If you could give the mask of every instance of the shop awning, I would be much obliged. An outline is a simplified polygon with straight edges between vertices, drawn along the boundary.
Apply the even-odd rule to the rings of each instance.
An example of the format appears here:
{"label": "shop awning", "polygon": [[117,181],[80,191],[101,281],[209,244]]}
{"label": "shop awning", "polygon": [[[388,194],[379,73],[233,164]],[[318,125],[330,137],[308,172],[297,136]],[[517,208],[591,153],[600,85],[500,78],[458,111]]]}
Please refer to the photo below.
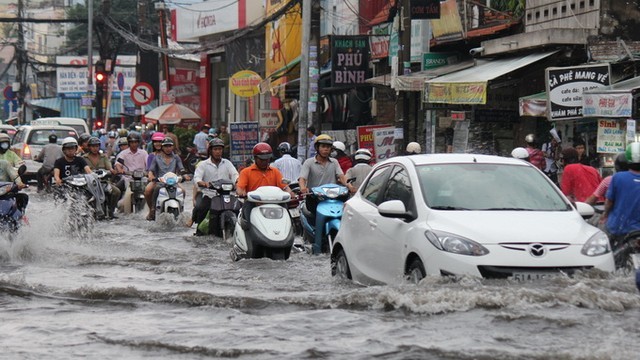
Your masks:
{"label": "shop awning", "polygon": [[391,74],[383,74],[385,75],[381,75],[370,78],[365,80],[365,83],[371,84],[375,85],[390,86],[392,77]]}
{"label": "shop awning", "polygon": [[548,101],[546,92],[539,93],[519,98],[519,115],[522,116],[543,117],[547,117],[547,101]]}
{"label": "shop awning", "polygon": [[428,94],[425,97],[429,103],[468,104],[486,104],[486,97],[488,82],[516,70],[536,62],[554,54],[558,51],[552,51],[539,54],[531,54],[526,56],[507,58],[492,60],[478,60],[477,65],[472,67],[435,78],[427,81],[426,89]]}
{"label": "shop awning", "polygon": [[62,99],[57,97],[55,98],[49,98],[29,100],[28,99],[27,104],[37,107],[39,107],[49,109],[60,112],[61,109]]}
{"label": "shop awning", "polygon": [[365,82],[370,84],[377,85],[390,86],[396,90],[401,91],[423,91],[425,87],[425,82],[430,79],[474,66],[474,61],[461,62],[461,63],[446,65],[427,70],[416,72],[406,75],[397,76],[394,85],[391,74],[386,74],[366,79]]}
{"label": "shop awning", "polygon": [[640,90],[640,76],[614,84],[583,92],[583,117],[632,117],[633,111],[633,98]]}
{"label": "shop awning", "polygon": [[[60,112],[60,116],[64,117],[85,118],[87,115],[87,110],[82,108],[80,104],[81,99],[77,98],[58,98],[35,99],[28,102],[31,106],[49,109],[55,111]],[[121,117],[120,102],[120,98],[115,98],[111,100],[109,111],[109,117]],[[130,109],[135,107],[135,105],[131,99],[127,97],[125,97],[124,107]],[[156,107],[155,102],[145,106],[145,113]]]}

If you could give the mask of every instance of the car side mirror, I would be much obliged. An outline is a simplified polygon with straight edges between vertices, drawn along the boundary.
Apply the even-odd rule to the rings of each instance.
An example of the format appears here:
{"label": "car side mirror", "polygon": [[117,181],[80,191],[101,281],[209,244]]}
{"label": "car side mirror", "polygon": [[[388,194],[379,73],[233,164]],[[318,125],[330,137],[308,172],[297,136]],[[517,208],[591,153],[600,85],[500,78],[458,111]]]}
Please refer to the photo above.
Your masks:
{"label": "car side mirror", "polygon": [[414,218],[413,214],[405,208],[405,206],[403,202],[399,200],[390,200],[382,203],[378,206],[378,212],[381,216],[385,217],[394,218],[398,218],[406,220],[410,220]]}
{"label": "car side mirror", "polygon": [[582,202],[575,202],[575,207],[578,212],[582,217],[584,219],[590,219],[595,213],[595,212],[594,208],[590,205],[586,203]]}

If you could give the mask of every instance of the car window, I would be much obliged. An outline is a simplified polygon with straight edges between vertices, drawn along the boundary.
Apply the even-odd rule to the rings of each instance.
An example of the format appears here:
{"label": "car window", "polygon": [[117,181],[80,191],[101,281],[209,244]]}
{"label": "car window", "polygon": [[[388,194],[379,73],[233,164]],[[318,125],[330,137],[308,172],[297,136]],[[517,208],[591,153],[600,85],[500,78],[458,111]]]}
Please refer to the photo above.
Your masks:
{"label": "car window", "polygon": [[31,145],[45,145],[49,143],[48,135],[54,134],[57,136],[59,144],[64,138],[71,136],[72,137],[77,137],[75,131],[66,130],[60,129],[39,129],[37,130],[33,130],[30,132],[29,139],[27,143]]}
{"label": "car window", "polygon": [[379,203],[377,202],[381,189],[383,188],[387,178],[388,178],[391,173],[393,166],[386,166],[375,169],[372,173],[366,184],[363,185],[360,190],[363,197],[367,200],[377,205]]}
{"label": "car window", "polygon": [[411,185],[407,171],[401,166],[395,166],[392,171],[387,182],[386,187],[383,192],[383,196],[380,198],[379,203],[391,200],[401,200],[404,204],[406,209],[409,209],[412,202],[412,194]]}
{"label": "car window", "polygon": [[466,163],[462,164],[419,165],[416,169],[425,201],[430,208],[446,210],[516,210],[559,211],[570,210],[570,205],[564,201],[560,194],[549,182],[545,175],[529,166],[506,164],[497,164]]}
{"label": "car window", "polygon": [[22,129],[20,129],[16,134],[13,139],[12,142],[12,144],[16,144],[22,142],[23,142],[25,131]]}

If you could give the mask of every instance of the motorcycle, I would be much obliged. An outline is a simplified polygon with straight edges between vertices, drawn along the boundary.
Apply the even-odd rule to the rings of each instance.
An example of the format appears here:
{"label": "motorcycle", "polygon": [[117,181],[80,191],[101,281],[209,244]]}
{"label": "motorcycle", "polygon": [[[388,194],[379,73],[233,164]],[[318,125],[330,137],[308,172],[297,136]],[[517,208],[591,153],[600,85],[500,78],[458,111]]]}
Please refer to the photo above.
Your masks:
{"label": "motorcycle", "polygon": [[174,220],[178,220],[179,216],[184,210],[184,204],[185,194],[182,188],[177,185],[182,181],[182,177],[172,172],[168,172],[163,176],[158,179],[158,183],[161,187],[155,205],[157,215],[164,213],[173,214]]}
{"label": "motorcycle", "polygon": [[304,201],[300,204],[301,220],[303,231],[303,239],[306,251],[312,254],[327,253],[332,253],[333,241],[340,227],[341,220],[344,202],[348,200],[349,196],[349,191],[345,186],[334,184],[326,184],[311,189],[311,193],[307,194]]}
{"label": "motorcycle", "polygon": [[288,206],[288,211],[293,223],[294,229],[294,234],[297,236],[302,236],[303,233],[302,226],[300,219],[300,211],[299,206],[303,198],[301,193],[299,184],[296,182],[288,183],[290,190],[294,193],[294,197],[289,201]]}
{"label": "motorcycle", "polygon": [[224,179],[220,179],[210,183],[208,188],[202,188],[203,196],[209,197],[211,201],[210,209],[208,215],[207,221],[203,221],[198,227],[198,234],[212,234],[217,236],[221,236],[224,241],[231,241],[237,221],[237,217],[242,206],[242,204],[234,193],[235,187],[234,182]]}
{"label": "motorcycle", "polygon": [[108,206],[107,201],[101,181],[107,176],[108,172],[103,170],[99,170],[89,174],[72,175],[62,179],[67,188],[72,191],[70,193],[71,197],[79,196],[85,199],[89,207],[90,214],[84,213],[79,207],[79,198],[74,199],[71,209],[80,210],[80,214],[73,214],[82,217],[89,215],[95,219],[100,220],[108,218]]}
{"label": "motorcycle", "polygon": [[[144,192],[148,181],[144,170],[135,170],[133,171],[127,171],[126,175],[130,175],[131,177],[128,182],[128,185],[123,196],[123,208],[125,213],[139,213],[144,209],[146,202],[144,196]],[[124,159],[120,158],[116,160],[128,170],[128,168],[125,163]]]}
{"label": "motorcycle", "polygon": [[186,172],[191,174],[195,173],[195,170],[199,162],[206,160],[208,156],[205,154],[199,154],[197,148],[193,147],[187,147],[187,154],[182,160]]}
{"label": "motorcycle", "polygon": [[290,201],[290,194],[274,186],[263,186],[248,193],[246,200],[256,205],[250,211],[249,220],[244,217],[248,209],[243,209],[240,213],[234,229],[234,246],[230,253],[231,258],[235,261],[245,258],[258,258],[267,257],[273,260],[285,260],[289,258],[294,239],[292,222],[285,205]]}
{"label": "motorcycle", "polygon": [[[10,239],[13,233],[15,233],[26,219],[23,212],[17,207],[16,195],[20,190],[14,180],[13,182],[0,182],[0,231],[8,231]],[[26,165],[22,165],[18,170],[18,177],[21,177],[26,171]]]}

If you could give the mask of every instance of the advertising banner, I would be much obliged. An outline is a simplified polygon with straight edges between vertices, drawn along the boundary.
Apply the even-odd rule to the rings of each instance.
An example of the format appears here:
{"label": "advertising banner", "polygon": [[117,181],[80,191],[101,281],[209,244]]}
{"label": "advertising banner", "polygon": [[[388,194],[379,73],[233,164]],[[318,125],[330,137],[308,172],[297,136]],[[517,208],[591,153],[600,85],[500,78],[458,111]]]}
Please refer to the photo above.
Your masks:
{"label": "advertising banner", "polygon": [[633,97],[631,93],[622,93],[618,94],[583,94],[583,116],[600,117],[631,117],[632,111]]}
{"label": "advertising banner", "polygon": [[395,141],[395,133],[396,129],[393,127],[387,127],[383,128],[374,129],[373,132],[375,155],[375,163],[388,159],[397,155],[396,150]]}
{"label": "advertising banner", "polygon": [[427,88],[428,92],[426,96],[427,102],[436,103],[463,104],[486,104],[487,86],[486,82],[472,83],[429,83]]}
{"label": "advertising banner", "polygon": [[548,95],[548,116],[550,121],[580,118],[583,117],[583,92],[610,85],[610,64],[599,64],[597,65],[591,65],[575,67],[551,68],[546,68],[546,92]]}
{"label": "advertising banner", "polygon": [[175,68],[175,72],[170,75],[171,90],[175,97],[175,103],[184,105],[200,115],[200,93],[198,85],[197,69],[179,68]]}
{"label": "advertising banner", "polygon": [[[57,67],[56,72],[57,93],[60,97],[63,93],[65,98],[79,98],[87,93],[88,89],[87,56],[56,56],[56,65],[63,65]],[[136,56],[122,55],[117,58],[113,74],[122,73],[124,78],[123,96],[127,97],[130,95],[131,89],[136,82]],[[120,94],[117,81],[110,82],[112,87],[111,90],[114,94]],[[94,55],[93,60],[94,65],[100,57]],[[91,90],[95,92],[95,80]],[[74,67],[64,65],[75,65]],[[95,66],[93,72],[95,75]]]}
{"label": "advertising banner", "polygon": [[258,122],[242,122],[240,123],[230,123],[229,127],[231,142],[231,161],[236,167],[244,163],[246,159],[252,159],[252,151],[254,146],[258,143],[259,131],[259,126]]}
{"label": "advertising banner", "polygon": [[231,92],[238,96],[243,97],[251,97],[259,94],[259,85],[262,80],[259,74],[249,70],[244,70],[234,73],[229,80],[229,85]]}
{"label": "advertising banner", "polygon": [[385,128],[391,127],[388,125],[368,125],[364,126],[357,126],[356,130],[357,134],[357,144],[358,148],[364,148],[369,150],[372,154],[373,159],[376,158],[375,154],[375,150],[373,132],[374,129]]}
{"label": "advertising banner", "polygon": [[331,75],[331,81],[332,87],[353,87],[354,85],[365,84],[369,65],[369,41],[368,36],[332,36],[331,41],[332,68]]}
{"label": "advertising banner", "polygon": [[[284,16],[269,22],[265,26],[265,35],[266,73],[265,77],[268,78],[275,72],[281,69],[301,55],[301,42],[302,37],[301,26],[302,22],[301,15],[301,5],[298,4],[289,10]],[[292,0],[266,0],[266,16],[272,15]],[[271,86],[274,87],[287,83],[287,76],[283,76],[277,79],[272,79]]]}
{"label": "advertising banner", "polygon": [[597,143],[597,153],[617,153],[624,152],[626,143],[625,141],[626,133],[620,126],[620,122],[613,120],[598,120]]}

